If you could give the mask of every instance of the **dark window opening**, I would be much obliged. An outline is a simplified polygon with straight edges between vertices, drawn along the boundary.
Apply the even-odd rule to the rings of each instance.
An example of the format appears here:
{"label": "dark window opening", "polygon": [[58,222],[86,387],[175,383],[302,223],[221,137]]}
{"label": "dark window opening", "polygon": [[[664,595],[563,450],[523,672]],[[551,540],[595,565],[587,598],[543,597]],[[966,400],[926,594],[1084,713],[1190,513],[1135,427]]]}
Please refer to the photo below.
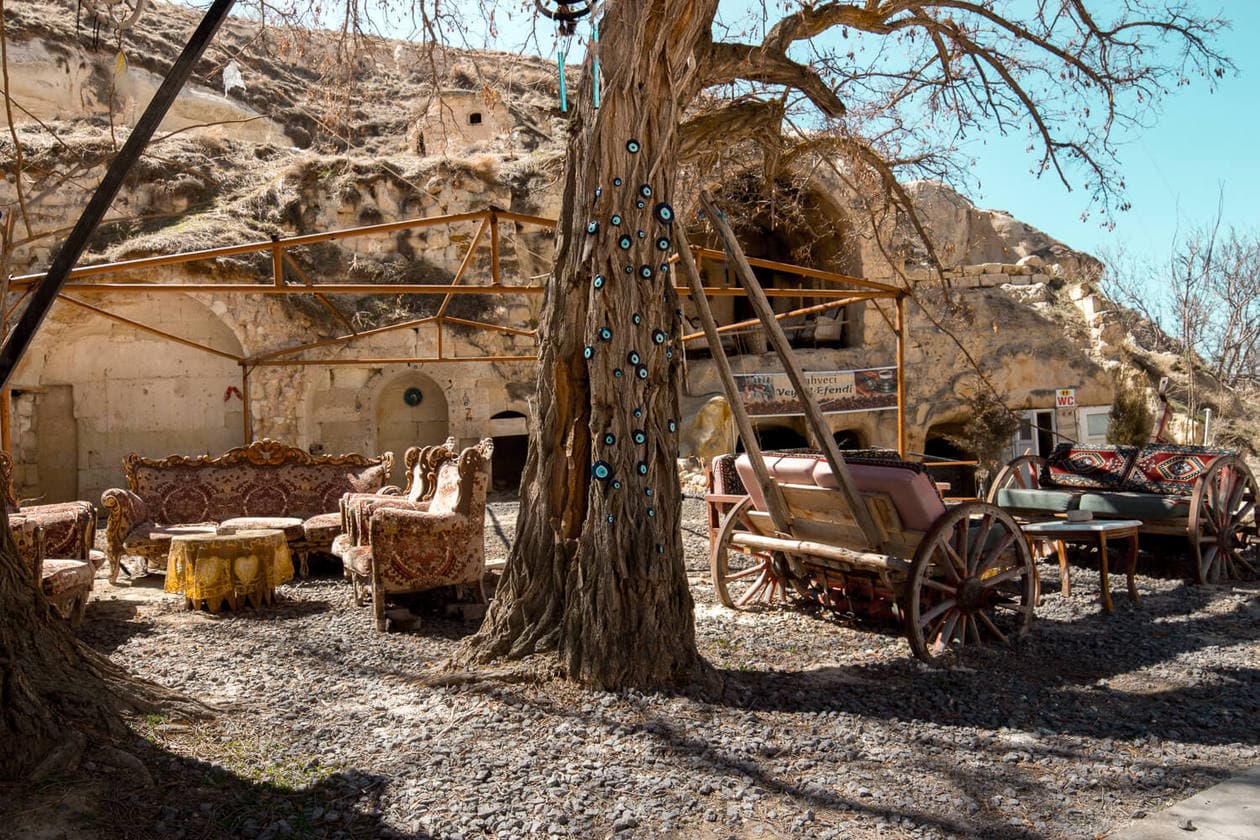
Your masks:
{"label": "dark window opening", "polygon": [[468,121],[470,125],[478,125],[482,124],[482,114],[479,112],[473,112],[469,114]]}
{"label": "dark window opening", "polygon": [[833,433],[833,438],[838,448],[842,450],[854,450],[863,448],[860,434],[855,430],[848,429],[846,430],[840,430]]}
{"label": "dark window opening", "polygon": [[[935,466],[933,463],[976,460],[974,455],[947,438],[955,430],[945,427],[934,427],[925,441],[925,448],[923,461],[934,481],[950,484],[948,489],[942,488],[942,494],[951,497],[973,497],[978,493],[974,465],[947,465]],[[956,431],[962,431],[960,426]]]}

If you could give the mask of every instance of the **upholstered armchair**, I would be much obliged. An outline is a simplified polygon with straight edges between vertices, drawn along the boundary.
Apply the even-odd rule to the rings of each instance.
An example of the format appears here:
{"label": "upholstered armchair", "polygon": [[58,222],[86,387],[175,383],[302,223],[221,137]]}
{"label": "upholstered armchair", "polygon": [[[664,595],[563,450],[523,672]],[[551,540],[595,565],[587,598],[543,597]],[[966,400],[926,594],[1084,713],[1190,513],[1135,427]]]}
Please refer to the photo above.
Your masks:
{"label": "upholstered armchair", "polygon": [[9,516],[9,523],[20,557],[30,568],[36,585],[40,586],[49,604],[74,627],[81,623],[94,582],[96,567],[89,559],[46,558],[46,531],[40,520],[17,513]]}
{"label": "upholstered armchair", "polygon": [[[97,525],[97,512],[94,505],[86,501],[75,501],[37,505],[20,506],[12,485],[13,461],[8,453],[0,450],[0,480],[3,484],[7,509],[11,516],[19,515],[42,527],[44,549],[46,557],[90,561],[94,571],[104,564],[105,553],[93,551]],[[33,557],[24,555],[29,562]]]}
{"label": "upholstered armchair", "polygon": [[484,524],[488,471],[486,462],[494,444],[487,438],[478,445],[464,450],[455,458],[445,458],[439,467],[433,496],[424,509],[383,505],[371,508],[364,523],[367,542],[349,547],[342,556],[348,578],[354,583],[356,603],[362,605],[370,594],[378,632],[386,630],[385,601],[391,595],[416,593],[444,586],[468,587],[483,604],[482,578],[484,573]]}

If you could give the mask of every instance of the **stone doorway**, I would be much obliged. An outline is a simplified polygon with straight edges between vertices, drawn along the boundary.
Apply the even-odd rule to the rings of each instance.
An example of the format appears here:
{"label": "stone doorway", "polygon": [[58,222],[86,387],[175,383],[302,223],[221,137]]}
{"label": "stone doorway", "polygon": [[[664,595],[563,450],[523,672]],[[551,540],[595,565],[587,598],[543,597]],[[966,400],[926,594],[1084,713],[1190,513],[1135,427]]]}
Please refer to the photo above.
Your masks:
{"label": "stone doorway", "polygon": [[78,430],[74,412],[74,389],[71,384],[46,385],[38,396],[35,411],[38,480],[37,485],[41,503],[49,503],[71,501],[78,498]]}
{"label": "stone doorway", "polygon": [[491,489],[496,492],[516,492],[519,488],[528,450],[527,416],[519,412],[508,410],[497,413],[491,417],[490,432],[494,440],[494,449],[491,465]]}
{"label": "stone doorway", "polygon": [[446,397],[438,384],[423,374],[412,371],[390,380],[377,394],[376,410],[377,452],[392,451],[395,457],[391,483],[403,487],[405,482],[403,456],[408,447],[441,444],[449,435],[449,415]]}

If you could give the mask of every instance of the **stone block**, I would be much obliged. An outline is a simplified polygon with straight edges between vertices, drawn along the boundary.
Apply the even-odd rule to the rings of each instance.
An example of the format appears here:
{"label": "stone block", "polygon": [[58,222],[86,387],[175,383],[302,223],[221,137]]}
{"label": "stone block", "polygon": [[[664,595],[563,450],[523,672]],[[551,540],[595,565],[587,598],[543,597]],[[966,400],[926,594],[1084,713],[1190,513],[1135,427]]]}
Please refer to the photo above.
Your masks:
{"label": "stone block", "polygon": [[978,285],[982,287],[991,287],[1006,284],[1009,279],[1007,275],[996,273],[986,273],[980,276]]}

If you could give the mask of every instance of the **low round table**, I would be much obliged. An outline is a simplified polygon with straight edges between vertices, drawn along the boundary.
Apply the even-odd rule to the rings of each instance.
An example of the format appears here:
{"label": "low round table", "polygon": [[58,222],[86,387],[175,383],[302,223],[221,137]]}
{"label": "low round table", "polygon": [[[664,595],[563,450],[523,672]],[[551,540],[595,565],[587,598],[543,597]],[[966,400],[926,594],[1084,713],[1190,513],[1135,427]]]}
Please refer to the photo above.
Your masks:
{"label": "low round table", "polygon": [[1139,599],[1135,579],[1139,531],[1143,523],[1139,520],[1090,520],[1076,521],[1056,520],[1023,525],[1022,529],[1031,544],[1035,542],[1055,542],[1060,566],[1062,594],[1066,597],[1070,596],[1070,579],[1065,547],[1066,543],[1097,544],[1100,553],[1101,599],[1105,611],[1112,612],[1113,606],[1110,594],[1107,541],[1124,539],[1128,540],[1130,549],[1126,573],[1130,600],[1136,604]]}
{"label": "low round table", "polygon": [[218,614],[224,601],[237,612],[245,602],[252,602],[255,607],[274,602],[274,590],[277,585],[293,578],[294,568],[284,532],[277,530],[240,530],[233,533],[181,535],[171,538],[164,591],[184,594],[188,609],[197,608],[204,601],[209,612]]}

